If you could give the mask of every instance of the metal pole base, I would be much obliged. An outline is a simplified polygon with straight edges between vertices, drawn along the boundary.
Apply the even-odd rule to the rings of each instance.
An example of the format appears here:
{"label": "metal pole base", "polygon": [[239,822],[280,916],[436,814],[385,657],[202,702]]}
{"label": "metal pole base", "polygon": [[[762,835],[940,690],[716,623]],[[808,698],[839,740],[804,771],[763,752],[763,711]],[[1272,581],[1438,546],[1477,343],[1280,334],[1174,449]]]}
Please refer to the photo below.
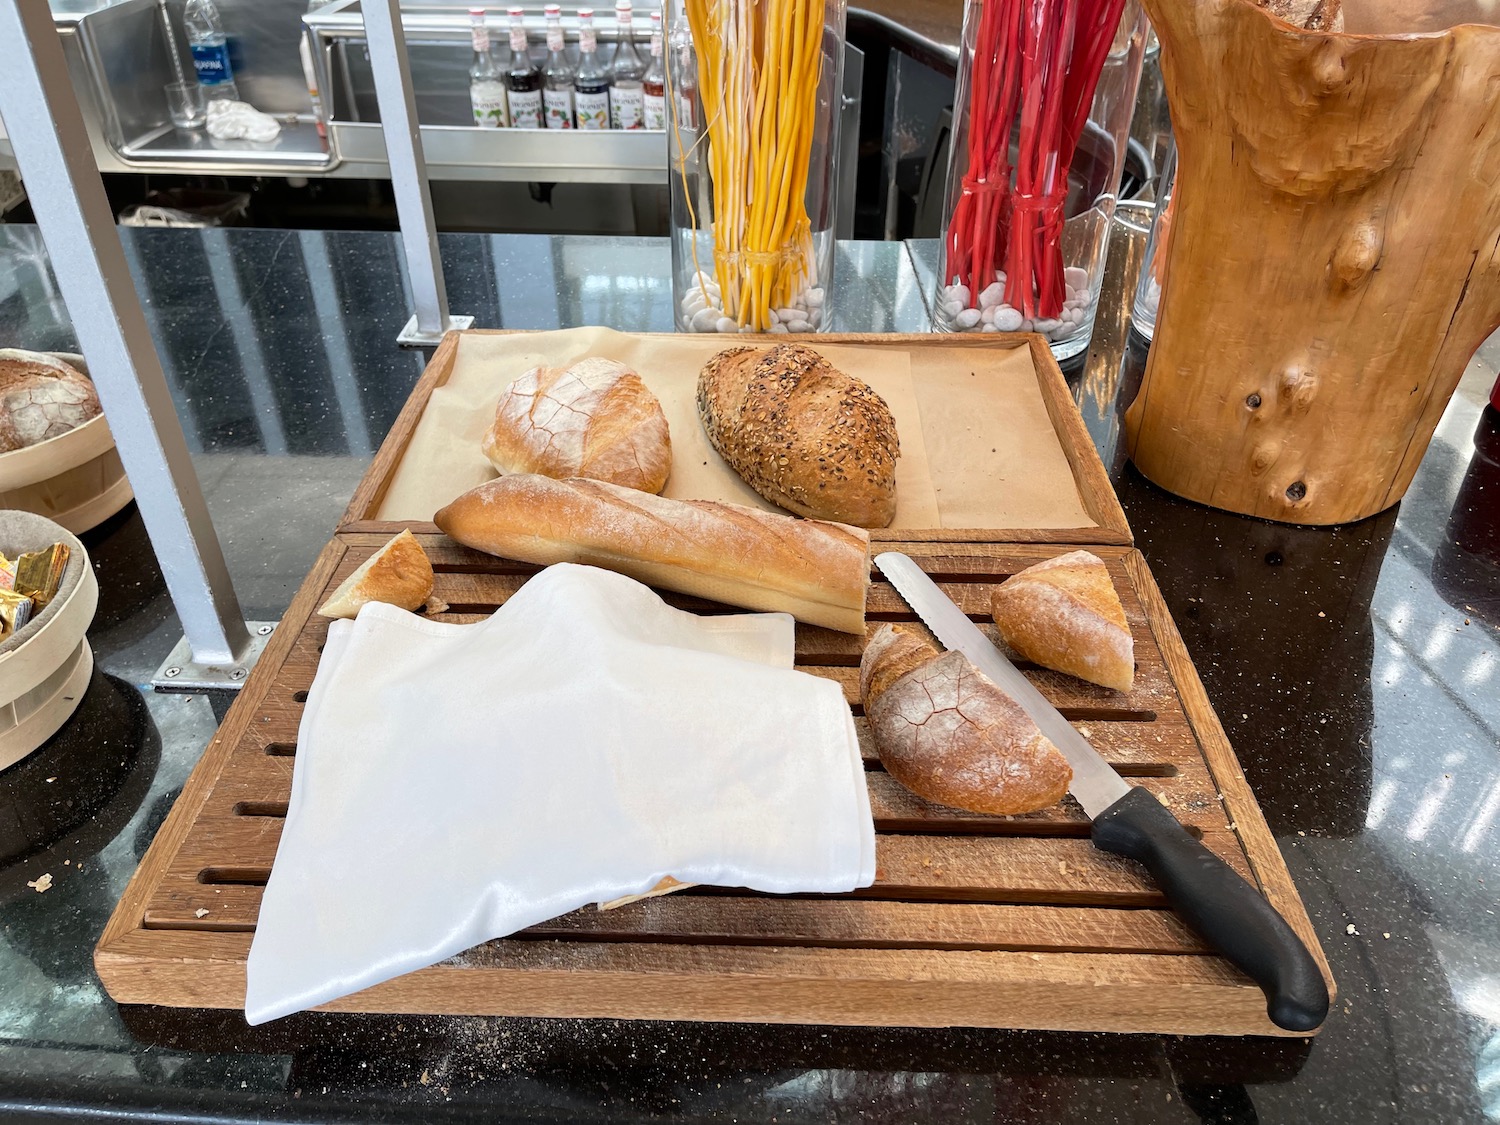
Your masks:
{"label": "metal pole base", "polygon": [[250,635],[250,645],[241,659],[232,665],[209,665],[194,662],[191,646],[185,636],[178,641],[167,658],[152,676],[150,685],[157,693],[194,694],[215,691],[238,691],[263,652],[276,626],[277,622],[245,622]]}
{"label": "metal pole base", "polygon": [[474,316],[452,315],[448,316],[448,329],[434,333],[422,332],[418,327],[417,318],[414,314],[398,334],[397,345],[404,347],[432,347],[438,345],[446,331],[460,331],[472,328],[475,320]]}

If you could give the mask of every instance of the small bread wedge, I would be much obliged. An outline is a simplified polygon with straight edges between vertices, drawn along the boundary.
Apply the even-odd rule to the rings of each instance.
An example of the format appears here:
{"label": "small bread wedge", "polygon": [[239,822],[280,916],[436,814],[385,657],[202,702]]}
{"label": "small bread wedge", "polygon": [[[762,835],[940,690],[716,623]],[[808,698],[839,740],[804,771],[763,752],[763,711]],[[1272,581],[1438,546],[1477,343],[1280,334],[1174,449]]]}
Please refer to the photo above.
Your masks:
{"label": "small bread wedge", "polygon": [[1132,689],[1134,673],[1133,640],[1121,601],[1103,561],[1091,553],[1079,550],[1040,562],[1010,577],[993,592],[991,609],[993,618],[1006,644],[1025,660],[1123,693]]}
{"label": "small bread wedge", "polygon": [[345,580],[317,612],[324,617],[353,619],[368,602],[383,602],[408,610],[416,610],[425,604],[434,587],[434,573],[430,561],[410,530],[405,530],[393,538]]}

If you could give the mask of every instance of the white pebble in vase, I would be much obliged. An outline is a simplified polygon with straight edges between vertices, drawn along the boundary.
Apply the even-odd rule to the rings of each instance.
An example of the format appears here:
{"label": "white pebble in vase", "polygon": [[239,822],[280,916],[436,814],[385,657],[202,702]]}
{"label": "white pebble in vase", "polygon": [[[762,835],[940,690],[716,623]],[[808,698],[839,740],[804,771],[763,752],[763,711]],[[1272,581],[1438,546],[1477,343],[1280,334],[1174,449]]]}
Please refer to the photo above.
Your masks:
{"label": "white pebble in vase", "polygon": [[696,332],[705,332],[714,331],[720,317],[719,310],[712,308],[704,308],[693,314],[690,322],[692,330]]}
{"label": "white pebble in vase", "polygon": [[812,331],[812,324],[807,319],[796,319],[786,323],[787,331],[793,333],[805,333]]}
{"label": "white pebble in vase", "polygon": [[810,309],[817,309],[822,307],[825,302],[825,291],[821,288],[813,288],[808,290],[805,296],[805,304]]}
{"label": "white pebble in vase", "polygon": [[944,301],[940,307],[947,320],[952,321],[964,310],[964,304],[951,297]]}
{"label": "white pebble in vase", "polygon": [[1002,306],[996,310],[993,323],[997,331],[1008,332],[1020,331],[1025,322],[1021,312],[1010,306]]}
{"label": "white pebble in vase", "polygon": [[954,318],[954,327],[963,331],[971,330],[980,323],[981,314],[980,310],[970,308],[962,311]]}
{"label": "white pebble in vase", "polygon": [[739,331],[739,324],[733,319],[725,316],[717,319],[715,326],[716,330],[721,333],[734,333]]}
{"label": "white pebble in vase", "polygon": [[987,310],[999,305],[1003,302],[1004,285],[997,281],[984,288],[979,295],[978,302],[981,309]]}
{"label": "white pebble in vase", "polygon": [[1089,284],[1089,276],[1087,271],[1081,267],[1074,266],[1064,268],[1064,284],[1071,289],[1080,289],[1086,292]]}

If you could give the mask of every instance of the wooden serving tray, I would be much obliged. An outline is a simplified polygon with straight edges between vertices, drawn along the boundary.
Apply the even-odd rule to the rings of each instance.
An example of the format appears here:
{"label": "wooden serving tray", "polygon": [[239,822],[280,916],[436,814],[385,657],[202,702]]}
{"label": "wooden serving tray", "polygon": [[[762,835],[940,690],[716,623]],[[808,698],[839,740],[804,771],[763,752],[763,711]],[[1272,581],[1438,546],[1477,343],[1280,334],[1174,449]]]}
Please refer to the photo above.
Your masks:
{"label": "wooden serving tray", "polygon": [[[799,624],[796,661],[806,671],[840,681],[856,710],[878,838],[876,885],[851,895],[781,897],[702,887],[604,912],[585,909],[329,1004],[325,1010],[922,1026],[972,1026],[1198,1034],[1283,1034],[1267,1020],[1261,991],[1187,932],[1140,867],[1092,848],[1083,811],[1072,802],[1026,817],[989,817],[939,807],[913,796],[879,769],[858,704],[856,677],[862,639]],[[237,1008],[244,1006],[246,957],[289,798],[299,720],[329,623],[312,612],[328,593],[388,538],[381,532],[343,532],[327,545],[130,883],[96,950],[96,968],[109,994],[122,1003]],[[1217,853],[1258,886],[1327,967],[1302,903],[1141,555],[1125,546],[1096,546],[1120,592],[1136,642],[1137,686],[1127,696],[1033,667],[1027,673],[1120,771],[1151,790]],[[438,571],[435,593],[452,607],[438,619],[470,622],[492,612],[537,569],[464,549],[438,533],[418,535]],[[1071,547],[940,543],[905,547],[977,621],[986,621],[990,590],[1012,572]],[[887,620],[922,628],[898,594],[875,573],[869,600],[870,630]],[[699,612],[726,611],[712,603],[668,594],[669,602]]]}
{"label": "wooden serving tray", "polygon": [[[1055,441],[1067,462],[1080,506],[1094,526],[1051,528],[1005,527],[992,526],[876,529],[870,535],[876,542],[1027,542],[1131,544],[1129,526],[1058,366],[1044,338],[1036,334],[991,333],[987,334],[822,334],[807,340],[809,344],[909,351],[915,360],[925,353],[977,350],[1026,349]],[[461,336],[477,337],[515,335],[504,331],[476,330],[445,335],[353,496],[337,530],[347,532],[437,531],[431,521],[378,519],[382,503],[402,468],[406,453],[435,389],[444,386],[453,374]],[[994,428],[986,444],[1014,438],[1012,419],[986,416],[983,423]],[[681,340],[675,334],[629,334],[636,338]],[[922,381],[921,371],[913,371],[913,381]],[[725,347],[744,340],[724,340]]]}

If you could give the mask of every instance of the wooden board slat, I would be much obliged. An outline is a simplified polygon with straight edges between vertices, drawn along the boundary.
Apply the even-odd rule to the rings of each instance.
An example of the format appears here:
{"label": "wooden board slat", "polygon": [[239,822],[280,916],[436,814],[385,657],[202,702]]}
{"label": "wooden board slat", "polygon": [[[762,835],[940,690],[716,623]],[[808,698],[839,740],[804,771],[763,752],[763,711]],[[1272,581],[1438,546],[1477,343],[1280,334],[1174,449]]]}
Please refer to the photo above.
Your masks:
{"label": "wooden board slat", "polygon": [[[330,1010],[568,1015],[1080,1028],[1163,1032],[1280,1034],[1266,1019],[1259,991],[1183,929],[1141,867],[1092,848],[1086,817],[1072,800],[1027,817],[989,817],[934,805],[907,791],[884,772],[856,705],[856,719],[877,830],[876,884],[851,895],[779,897],[702,887],[606,912],[582,910],[330,1005]],[[243,960],[281,830],[296,763],[297,728],[328,626],[312,612],[326,593],[386,541],[383,533],[352,532],[328,546],[128,888],[95,954],[101,978],[117,1000],[234,1007],[243,1003]],[[1096,547],[1121,593],[1136,642],[1138,686],[1121,695],[1034,667],[1025,671],[1121,771],[1152,791],[1216,853],[1261,887],[1316,950],[1307,916],[1142,560],[1127,547]],[[977,617],[1003,577],[1068,546],[909,544],[906,549]],[[438,570],[440,594],[480,620],[513,593],[536,568],[490,558],[425,531],[419,537]],[[803,671],[838,681],[853,703],[862,639],[799,625],[796,658]],[[920,627],[884,583],[875,583],[871,603],[908,626]],[[729,609],[695,601],[698,610]]]}

